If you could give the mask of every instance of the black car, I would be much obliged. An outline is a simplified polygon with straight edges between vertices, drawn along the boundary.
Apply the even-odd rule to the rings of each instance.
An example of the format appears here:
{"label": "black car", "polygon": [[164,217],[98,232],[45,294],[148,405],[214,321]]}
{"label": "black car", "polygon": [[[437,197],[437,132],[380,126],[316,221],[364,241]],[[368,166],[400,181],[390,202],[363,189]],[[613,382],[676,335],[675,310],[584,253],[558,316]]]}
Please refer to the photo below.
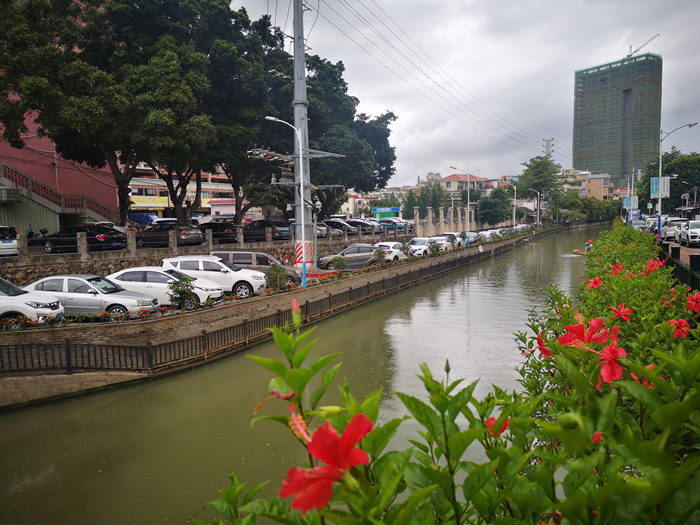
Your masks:
{"label": "black car", "polygon": [[341,219],[331,218],[329,219],[325,219],[324,222],[329,227],[343,231],[346,229],[348,236],[352,236],[357,235],[357,228],[349,224],[345,221]]}
{"label": "black car", "polygon": [[158,222],[153,224],[144,230],[137,233],[136,240],[137,246],[142,247],[150,246],[155,247],[165,247],[169,246],[170,231],[174,229],[177,233],[177,245],[200,245],[203,241],[203,236],[200,230],[194,227],[187,225],[179,224],[172,222]]}
{"label": "black car", "polygon": [[198,227],[206,241],[207,235],[207,230],[212,230],[212,238],[214,244],[229,244],[237,242],[237,235],[238,227],[233,222],[223,221],[212,221],[207,223],[198,225]]}
{"label": "black car", "polygon": [[46,253],[53,253],[59,251],[77,251],[78,247],[78,242],[77,237],[80,232],[86,233],[88,249],[90,251],[96,250],[119,249],[125,248],[127,244],[127,238],[125,234],[107,226],[95,224],[81,224],[65,228],[42,239]]}
{"label": "black car", "polygon": [[283,221],[270,220],[266,219],[258,219],[260,220],[255,220],[246,225],[243,231],[245,241],[265,241],[267,228],[271,229],[273,240],[288,240],[290,237],[290,228],[289,224]]}

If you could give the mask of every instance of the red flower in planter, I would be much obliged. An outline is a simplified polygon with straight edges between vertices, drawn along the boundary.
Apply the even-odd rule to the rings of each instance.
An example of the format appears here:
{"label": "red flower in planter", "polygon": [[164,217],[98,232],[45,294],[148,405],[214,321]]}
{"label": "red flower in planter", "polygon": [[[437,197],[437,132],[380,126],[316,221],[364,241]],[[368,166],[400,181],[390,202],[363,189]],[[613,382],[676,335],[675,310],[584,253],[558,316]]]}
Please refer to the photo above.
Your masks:
{"label": "red flower in planter", "polygon": [[697,292],[688,296],[687,301],[687,305],[690,310],[696,313],[700,313],[700,292]]}
{"label": "red flower in planter", "polygon": [[[374,425],[363,413],[352,417],[341,437],[328,420],[316,430],[308,443],[307,448],[310,454],[328,465],[305,469],[295,467],[290,469],[279,493],[282,498],[294,495],[291,507],[304,513],[314,508],[319,509],[326,506],[333,493],[332,484],[343,477],[343,471],[359,465],[366,465],[370,459],[364,451],[355,447],[365,435],[372,431]],[[298,419],[293,412],[291,424],[298,428],[304,440],[308,437]]]}
{"label": "red flower in planter", "polygon": [[602,355],[599,361],[601,363],[600,372],[600,376],[596,388],[599,390],[603,381],[611,385],[611,381],[620,379],[623,373],[622,368],[618,360],[622,356],[628,356],[624,349],[617,346],[619,327],[615,326],[612,331],[611,344],[605,347]]}
{"label": "red flower in planter", "polygon": [[676,328],[675,333],[674,331],[673,337],[682,338],[686,337],[690,328],[689,324],[686,320],[682,319],[677,320],[673,319],[668,321],[668,323]]}
{"label": "red flower in planter", "polygon": [[609,337],[609,329],[603,328],[604,322],[602,318],[596,318],[592,319],[587,330],[581,318],[579,316],[580,324],[567,326],[567,333],[558,338],[558,342],[563,345],[570,346],[571,345],[588,350],[591,350],[582,343],[594,343],[603,344],[607,342]]}
{"label": "red flower in planter", "polygon": [[613,266],[611,264],[612,270],[611,268],[611,273],[613,276],[617,276],[619,274],[617,273],[621,271],[625,268],[624,267],[623,265],[618,263]]}
{"label": "red flower in planter", "polygon": [[552,356],[552,352],[548,349],[546,347],[541,333],[538,333],[537,340],[539,350],[545,357],[549,358]]}
{"label": "red flower in planter", "polygon": [[602,432],[597,431],[596,433],[595,431],[593,438],[592,437],[592,442],[599,443],[601,443],[601,440]]}
{"label": "red flower in planter", "polygon": [[601,284],[603,284],[603,280],[598,277],[594,277],[596,278],[590,279],[588,281],[589,285],[588,286],[589,289],[599,289]]}
{"label": "red flower in planter", "polygon": [[630,308],[625,308],[624,303],[621,303],[618,308],[612,307],[608,307],[616,314],[612,317],[614,319],[619,317],[626,321],[630,321],[629,314],[634,311]]}

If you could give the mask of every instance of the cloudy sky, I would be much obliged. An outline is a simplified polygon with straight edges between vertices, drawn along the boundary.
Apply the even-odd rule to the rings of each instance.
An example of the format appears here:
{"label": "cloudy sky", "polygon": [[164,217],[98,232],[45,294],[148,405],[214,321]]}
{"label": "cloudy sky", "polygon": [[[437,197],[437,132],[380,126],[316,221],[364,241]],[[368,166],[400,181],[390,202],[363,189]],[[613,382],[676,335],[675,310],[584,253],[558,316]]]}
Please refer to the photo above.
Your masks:
{"label": "cloudy sky", "polygon": [[[521,174],[525,162],[543,151],[544,139],[554,139],[554,159],[564,168],[571,167],[574,71],[618,60],[659,34],[637,54],[656,53],[663,57],[662,130],[668,131],[683,124],[700,120],[700,3],[695,0],[660,1],[656,0],[486,0],[306,0],[304,23],[309,51],[333,62],[343,61],[350,94],[360,99],[358,111],[374,116],[391,109],[399,118],[392,127],[391,143],[397,150],[396,172],[389,185],[411,185],[431,171],[445,176],[455,172],[450,165],[485,178]],[[292,35],[291,0],[242,0],[232,2],[234,8],[245,7],[252,19],[269,12],[275,25]],[[700,126],[677,131],[663,143],[665,151],[675,146],[685,152],[700,151]]]}

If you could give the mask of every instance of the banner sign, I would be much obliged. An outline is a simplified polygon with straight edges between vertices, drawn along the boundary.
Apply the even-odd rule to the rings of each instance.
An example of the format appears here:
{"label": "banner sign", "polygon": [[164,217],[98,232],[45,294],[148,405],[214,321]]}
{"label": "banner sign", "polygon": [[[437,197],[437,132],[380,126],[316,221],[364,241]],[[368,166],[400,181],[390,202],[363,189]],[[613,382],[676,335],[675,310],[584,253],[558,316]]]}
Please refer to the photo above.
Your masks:
{"label": "banner sign", "polygon": [[393,207],[391,208],[372,208],[372,212],[375,213],[387,213],[391,212],[396,213],[400,212],[400,207]]}
{"label": "banner sign", "polygon": [[658,199],[659,197],[659,179],[658,177],[654,177],[650,179],[650,198],[654,199]]}

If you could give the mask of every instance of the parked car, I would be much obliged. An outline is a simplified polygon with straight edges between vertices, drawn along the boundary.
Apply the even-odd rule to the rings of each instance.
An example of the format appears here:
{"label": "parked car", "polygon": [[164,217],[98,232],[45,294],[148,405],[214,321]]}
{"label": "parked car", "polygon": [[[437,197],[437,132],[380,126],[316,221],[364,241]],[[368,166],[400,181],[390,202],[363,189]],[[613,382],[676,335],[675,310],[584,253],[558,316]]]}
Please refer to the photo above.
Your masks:
{"label": "parked car", "polygon": [[402,222],[397,220],[393,217],[386,217],[378,219],[378,222],[383,225],[385,232],[389,233],[393,233],[397,232],[400,234],[406,233],[407,229],[406,224]]}
{"label": "parked car", "polygon": [[700,221],[696,220],[692,220],[681,225],[679,229],[680,233],[680,240],[679,244],[690,246],[694,244],[700,244]]}
{"label": "parked car", "polygon": [[210,255],[218,257],[233,264],[238,267],[252,269],[261,272],[266,273],[271,266],[279,266],[284,269],[287,276],[287,280],[286,284],[300,283],[302,279],[302,272],[292,266],[285,265],[273,256],[265,252],[253,250],[233,250],[229,251],[215,250],[210,252]]}
{"label": "parked car", "polygon": [[290,227],[288,223],[282,221],[263,219],[255,220],[246,225],[243,231],[244,239],[246,241],[265,241],[267,228],[271,228],[272,238],[274,240],[288,240],[290,237]]}
{"label": "parked car", "polygon": [[224,291],[234,294],[241,298],[246,298],[264,291],[266,284],[265,274],[254,270],[240,268],[218,257],[209,255],[192,255],[190,256],[182,256],[164,259],[162,264],[163,268],[174,268],[191,277],[202,278],[212,281],[223,287]]}
{"label": "parked car", "polygon": [[211,221],[197,226],[202,233],[204,240],[206,240],[206,230],[212,230],[212,239],[214,244],[231,244],[237,242],[237,235],[238,227],[233,222],[225,221]]}
{"label": "parked car", "polygon": [[332,254],[326,254],[319,257],[317,261],[317,266],[322,269],[329,269],[331,261],[334,257],[341,257],[345,259],[345,269],[359,269],[378,264],[374,256],[375,246],[368,244],[351,244]]}
{"label": "parked car", "polygon": [[660,237],[660,242],[667,241],[674,241],[675,237],[676,229],[682,224],[689,221],[688,219],[676,217],[668,217],[662,224],[661,232]]}
{"label": "parked car", "polygon": [[445,251],[450,250],[454,248],[454,235],[443,235],[439,236],[429,237],[429,242],[435,242],[439,247],[439,251]]}
{"label": "parked car", "polygon": [[177,245],[200,245],[203,241],[203,237],[200,230],[191,226],[168,221],[153,224],[145,229],[136,233],[136,244],[140,247],[169,247],[170,231],[177,231]]}
{"label": "parked car", "polygon": [[[123,269],[107,276],[107,279],[111,280],[120,285],[124,289],[155,296],[161,305],[171,305],[170,286],[173,282],[189,277],[176,269],[153,266],[142,266]],[[224,295],[223,288],[215,282],[204,279],[190,278],[195,280],[192,282],[194,297],[185,303],[185,309],[193,309],[199,303],[203,303],[209,300],[220,301]]]}
{"label": "parked car", "polygon": [[371,235],[377,233],[377,229],[373,223],[362,219],[353,218],[346,221],[345,222],[354,227],[363,235]]}
{"label": "parked car", "polygon": [[452,241],[453,247],[457,248],[460,247],[466,246],[466,236],[462,239],[462,233],[458,232],[445,232],[441,235],[447,237]]}
{"label": "parked car", "polygon": [[353,236],[357,235],[357,228],[347,223],[345,220],[336,218],[330,218],[323,221],[329,227],[342,231],[347,228],[347,236]]}
{"label": "parked car", "polygon": [[34,293],[24,290],[5,280],[0,277],[0,319],[12,319],[24,316],[32,320],[42,323],[49,317],[54,317],[61,318],[64,314],[64,309],[56,296]]}
{"label": "parked car", "polygon": [[342,230],[337,228],[335,228],[329,225],[324,222],[319,222],[318,225],[322,225],[326,227],[327,231],[327,236],[331,238],[340,238],[344,236],[344,234]]}
{"label": "parked car", "polygon": [[328,227],[323,224],[324,223],[317,222],[316,225],[316,237],[319,238],[324,238],[328,237],[329,232],[328,231]]}
{"label": "parked car", "polygon": [[88,250],[123,249],[126,245],[126,236],[125,234],[107,226],[94,224],[80,224],[73,226],[67,227],[42,239],[46,253],[52,253],[60,251],[77,251],[78,243],[77,239],[78,233],[84,232],[86,234]]}
{"label": "parked car", "polygon": [[375,244],[374,247],[381,250],[385,253],[385,259],[390,262],[395,262],[401,259],[407,258],[407,256],[402,250],[402,243],[397,242],[393,241],[389,241],[385,242],[380,242]]}
{"label": "parked car", "polygon": [[137,314],[142,310],[150,311],[158,307],[158,299],[154,296],[126,290],[112,281],[96,275],[86,274],[66,274],[49,276],[24,287],[27,291],[46,294],[50,297],[57,297],[64,309],[67,316],[74,316],[80,314],[93,314],[98,315],[105,312],[117,315]]}
{"label": "parked car", "polygon": [[7,226],[0,226],[0,255],[18,255],[17,232],[13,227]]}

